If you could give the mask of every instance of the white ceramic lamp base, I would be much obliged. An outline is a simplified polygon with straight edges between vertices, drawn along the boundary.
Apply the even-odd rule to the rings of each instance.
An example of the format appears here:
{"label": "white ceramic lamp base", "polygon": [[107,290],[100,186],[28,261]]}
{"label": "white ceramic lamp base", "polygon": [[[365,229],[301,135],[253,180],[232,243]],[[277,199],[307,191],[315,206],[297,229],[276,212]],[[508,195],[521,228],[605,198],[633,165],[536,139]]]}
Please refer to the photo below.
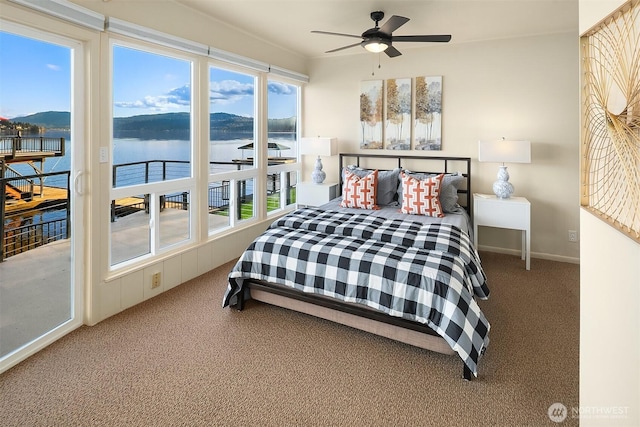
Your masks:
{"label": "white ceramic lamp base", "polygon": [[319,184],[323,183],[326,178],[326,173],[322,170],[323,166],[320,157],[318,157],[315,163],[315,168],[311,175],[312,182]]}
{"label": "white ceramic lamp base", "polygon": [[510,198],[514,191],[514,187],[509,181],[509,175],[506,166],[500,166],[497,176],[497,180],[494,182],[493,187],[494,194],[499,198],[504,199]]}

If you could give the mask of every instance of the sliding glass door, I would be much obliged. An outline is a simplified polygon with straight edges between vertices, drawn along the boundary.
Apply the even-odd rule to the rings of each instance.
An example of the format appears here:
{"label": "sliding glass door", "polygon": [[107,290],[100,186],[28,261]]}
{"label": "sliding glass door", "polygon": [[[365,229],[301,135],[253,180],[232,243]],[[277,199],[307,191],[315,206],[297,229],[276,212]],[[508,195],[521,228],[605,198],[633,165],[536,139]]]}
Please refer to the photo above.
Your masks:
{"label": "sliding glass door", "polygon": [[0,373],[80,325],[82,321],[82,212],[83,128],[77,119],[82,106],[83,54],[80,43],[32,29],[0,21],[0,79],[0,249]]}

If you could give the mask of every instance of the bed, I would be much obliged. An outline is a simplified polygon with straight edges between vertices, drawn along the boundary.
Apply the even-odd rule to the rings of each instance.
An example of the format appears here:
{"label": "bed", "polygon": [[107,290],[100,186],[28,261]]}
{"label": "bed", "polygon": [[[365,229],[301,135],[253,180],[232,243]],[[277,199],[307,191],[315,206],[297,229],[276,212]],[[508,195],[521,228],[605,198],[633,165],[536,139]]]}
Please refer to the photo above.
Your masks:
{"label": "bed", "polygon": [[[300,208],[278,219],[248,247],[229,274],[229,284],[224,296],[223,307],[234,306],[241,311],[248,298],[316,316],[432,351],[458,356],[463,362],[463,378],[469,380],[478,373],[478,364],[488,345],[490,325],[477,303],[477,299],[488,299],[489,293],[486,278],[473,242],[470,216],[471,188],[470,158],[342,153],[340,157],[340,196],[323,206]],[[414,210],[413,200],[426,200]]]}

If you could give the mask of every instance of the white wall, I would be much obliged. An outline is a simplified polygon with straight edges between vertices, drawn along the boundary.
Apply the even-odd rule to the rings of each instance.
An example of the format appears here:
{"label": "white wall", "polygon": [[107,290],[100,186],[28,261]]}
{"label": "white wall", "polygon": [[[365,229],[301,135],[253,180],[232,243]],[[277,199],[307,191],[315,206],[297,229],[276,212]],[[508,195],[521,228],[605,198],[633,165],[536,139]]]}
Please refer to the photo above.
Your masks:
{"label": "white wall", "polygon": [[[95,296],[92,300],[93,312],[87,323],[94,324],[113,315],[209,271],[241,255],[254,238],[265,230],[270,221],[266,221],[240,231],[217,238],[215,240],[167,257],[143,268],[135,269],[119,276],[102,281],[93,287]],[[161,286],[151,289],[151,276],[157,272],[161,273]],[[212,301],[211,304],[222,306],[222,301]]]}
{"label": "white wall", "polygon": [[580,425],[587,426],[605,425],[640,426],[640,245],[622,233],[614,229],[583,208],[581,212],[582,241],[581,246],[581,279],[580,364],[580,407],[585,408],[625,408],[626,417],[613,420],[607,417],[582,417]]}
{"label": "white wall", "polygon": [[[581,263],[580,267],[581,281],[580,374],[580,407],[589,410],[612,411],[617,408],[622,414],[620,418],[613,419],[608,415],[590,416],[581,416],[580,424],[584,426],[640,426],[640,244],[614,229],[586,210],[581,210]],[[579,27],[582,35],[625,2],[621,0],[580,0],[580,20]],[[638,22],[635,29],[640,30]]]}
{"label": "white wall", "polygon": [[[360,151],[358,141],[360,84],[363,80],[443,75],[443,108],[442,151],[435,154],[473,157],[473,191],[491,193],[499,164],[477,163],[477,140],[503,137],[532,140],[532,164],[507,164],[516,195],[527,197],[532,203],[532,251],[534,256],[578,262],[580,245],[568,242],[568,230],[579,230],[578,172],[579,168],[579,119],[578,42],[576,34],[565,33],[537,37],[413,48],[406,44],[398,47],[404,55],[391,59],[381,55],[381,69],[377,68],[378,55],[365,53],[354,56],[325,57],[313,60],[309,65],[310,83],[305,91],[303,118],[305,136],[336,136],[342,152]],[[482,228],[479,234],[481,246],[518,253],[521,235],[515,231]],[[323,160],[324,168],[329,177],[338,177],[337,160]],[[305,176],[310,173],[311,161],[305,158]],[[416,156],[425,152],[413,151]]]}
{"label": "white wall", "polygon": [[627,2],[627,0],[579,0],[579,31],[582,36],[584,34],[590,29],[603,20],[614,11]]}

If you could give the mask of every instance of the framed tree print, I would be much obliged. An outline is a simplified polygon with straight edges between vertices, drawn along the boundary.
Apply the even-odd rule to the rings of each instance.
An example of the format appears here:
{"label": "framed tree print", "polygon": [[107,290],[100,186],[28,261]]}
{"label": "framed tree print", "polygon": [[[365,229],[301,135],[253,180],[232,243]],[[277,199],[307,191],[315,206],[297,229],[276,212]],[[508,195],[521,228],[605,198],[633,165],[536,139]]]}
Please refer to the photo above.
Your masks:
{"label": "framed tree print", "polygon": [[386,149],[405,150],[410,149],[411,137],[411,78],[403,79],[390,79],[386,80],[386,93],[385,126],[384,132]]}
{"label": "framed tree print", "polygon": [[364,81],[361,83],[360,100],[360,148],[365,149],[383,149],[382,130],[383,98],[383,80],[376,80],[374,81]]}
{"label": "framed tree print", "polygon": [[441,150],[442,100],[442,76],[433,76],[429,77],[415,77],[415,105],[414,130],[415,150]]}

